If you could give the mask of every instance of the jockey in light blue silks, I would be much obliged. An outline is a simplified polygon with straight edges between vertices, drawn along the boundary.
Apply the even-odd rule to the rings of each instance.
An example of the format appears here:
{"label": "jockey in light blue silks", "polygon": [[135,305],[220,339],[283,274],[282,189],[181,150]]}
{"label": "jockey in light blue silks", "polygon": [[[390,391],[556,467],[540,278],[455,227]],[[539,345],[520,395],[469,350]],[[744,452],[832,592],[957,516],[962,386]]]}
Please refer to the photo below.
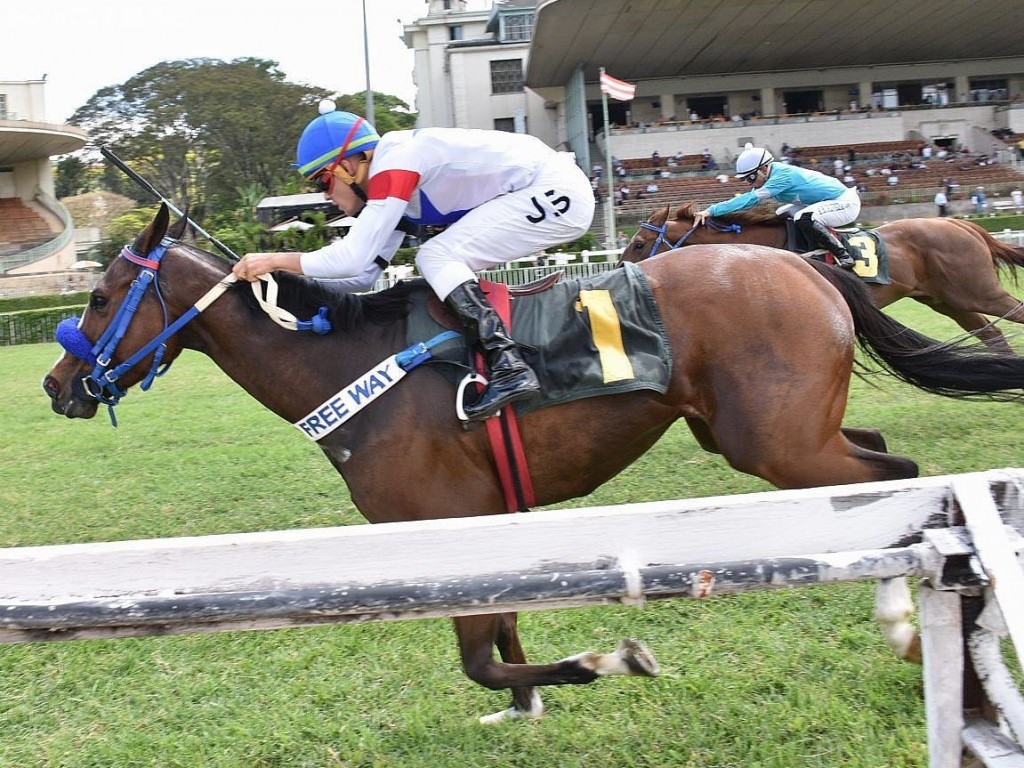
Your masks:
{"label": "jockey in light blue silks", "polygon": [[791,216],[810,241],[830,252],[839,266],[848,269],[854,267],[855,261],[842,242],[829,228],[844,226],[855,221],[860,212],[861,202],[856,189],[847,187],[838,179],[813,170],[774,161],[772,154],[766,149],[755,147],[748,143],[736,160],[736,177],[742,178],[752,186],[751,190],[725,201],[716,203],[695,214],[695,225],[703,224],[708,217],[717,217],[751,208],[763,201],[773,198],[786,204],[776,210],[776,214]]}

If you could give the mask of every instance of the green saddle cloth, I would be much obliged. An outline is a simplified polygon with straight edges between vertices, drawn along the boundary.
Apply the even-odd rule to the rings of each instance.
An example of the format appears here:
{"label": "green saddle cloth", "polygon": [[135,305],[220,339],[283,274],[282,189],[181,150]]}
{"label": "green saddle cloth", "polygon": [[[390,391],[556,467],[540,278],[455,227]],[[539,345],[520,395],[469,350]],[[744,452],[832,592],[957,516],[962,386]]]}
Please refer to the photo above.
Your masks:
{"label": "green saddle cloth", "polygon": [[[582,279],[563,281],[540,293],[512,298],[511,334],[538,375],[542,388],[541,395],[515,403],[517,413],[584,398],[640,390],[652,390],[662,394],[667,390],[672,367],[672,353],[659,311],[644,273],[633,263],[625,263],[623,267]],[[407,328],[407,340],[410,345],[432,337],[443,329],[425,311],[430,289],[416,293]],[[435,360],[450,362],[455,366],[440,366],[454,382],[465,374],[469,356],[465,345],[445,344],[434,353]]]}

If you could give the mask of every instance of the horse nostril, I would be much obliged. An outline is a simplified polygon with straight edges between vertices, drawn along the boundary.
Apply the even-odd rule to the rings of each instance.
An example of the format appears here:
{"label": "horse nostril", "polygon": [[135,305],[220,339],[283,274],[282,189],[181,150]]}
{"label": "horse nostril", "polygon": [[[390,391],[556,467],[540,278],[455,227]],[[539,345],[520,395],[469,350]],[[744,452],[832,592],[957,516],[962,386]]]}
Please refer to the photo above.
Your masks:
{"label": "horse nostril", "polygon": [[60,391],[60,387],[56,380],[51,376],[47,376],[44,380],[42,386],[47,395],[52,399],[56,399]]}

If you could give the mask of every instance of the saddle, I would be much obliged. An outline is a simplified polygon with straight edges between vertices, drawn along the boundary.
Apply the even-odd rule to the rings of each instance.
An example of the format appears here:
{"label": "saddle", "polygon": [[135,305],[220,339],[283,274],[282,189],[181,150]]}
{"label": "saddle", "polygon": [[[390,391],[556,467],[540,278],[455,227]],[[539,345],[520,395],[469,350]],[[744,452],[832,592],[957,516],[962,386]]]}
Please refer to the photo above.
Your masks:
{"label": "saddle", "polygon": [[[853,272],[865,282],[869,283],[890,284],[887,249],[883,240],[876,230],[867,230],[855,227],[829,228],[843,243],[855,260]],[[808,239],[806,233],[796,226],[795,220],[786,218],[785,223],[787,232],[786,249],[799,254],[831,264],[836,263],[831,254],[822,250]]]}
{"label": "saddle", "polygon": [[[541,381],[542,394],[513,404],[519,414],[543,407],[586,397],[645,389],[663,392],[667,389],[672,357],[658,310],[643,272],[632,265],[576,280],[561,280],[561,272],[510,291],[511,307],[510,332]],[[424,283],[424,290],[411,294],[413,306],[407,321],[406,337],[411,345],[445,330],[459,330],[459,324]],[[469,365],[470,351],[464,343],[450,343],[435,352],[435,361],[446,364],[431,366],[454,383],[462,379]]]}

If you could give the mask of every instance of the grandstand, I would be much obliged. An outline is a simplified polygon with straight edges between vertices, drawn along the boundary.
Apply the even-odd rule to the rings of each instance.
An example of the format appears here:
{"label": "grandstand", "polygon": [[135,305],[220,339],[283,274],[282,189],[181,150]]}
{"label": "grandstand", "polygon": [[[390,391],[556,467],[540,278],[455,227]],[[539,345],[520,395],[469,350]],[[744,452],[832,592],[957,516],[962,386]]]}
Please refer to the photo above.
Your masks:
{"label": "grandstand", "polygon": [[[918,202],[931,202],[939,187],[951,186],[954,199],[968,199],[976,186],[984,186],[989,197],[1009,196],[1010,190],[1024,186],[1024,173],[1015,165],[990,162],[987,155],[954,153],[946,157],[923,157],[920,153],[922,141],[886,141],[845,145],[833,144],[793,148],[789,155],[791,161],[833,176],[835,159],[840,159],[860,188],[864,206],[880,206]],[[750,188],[743,180],[733,178],[733,169],[697,170],[690,164],[673,167],[652,167],[650,157],[642,158],[624,158],[620,162],[627,171],[626,180],[616,179],[616,189],[626,182],[632,191],[629,200],[616,205],[617,214],[625,224],[643,220],[657,207],[692,202],[703,206],[746,191]],[[654,180],[658,186],[658,193],[647,194],[643,191],[648,180]],[[601,185],[602,198],[606,193],[607,186]],[[894,185],[890,181],[894,176],[898,179]]]}
{"label": "grandstand", "polygon": [[20,198],[14,197],[0,198],[0,258],[39,246],[53,238],[54,234],[46,220],[37,212],[24,203]]}
{"label": "grandstand", "polygon": [[76,127],[45,122],[44,107],[45,76],[42,80],[24,81],[0,80],[0,293],[12,276],[63,271],[76,261],[73,224],[69,213],[54,197],[55,189],[50,158],[81,149],[86,143],[86,132]]}

